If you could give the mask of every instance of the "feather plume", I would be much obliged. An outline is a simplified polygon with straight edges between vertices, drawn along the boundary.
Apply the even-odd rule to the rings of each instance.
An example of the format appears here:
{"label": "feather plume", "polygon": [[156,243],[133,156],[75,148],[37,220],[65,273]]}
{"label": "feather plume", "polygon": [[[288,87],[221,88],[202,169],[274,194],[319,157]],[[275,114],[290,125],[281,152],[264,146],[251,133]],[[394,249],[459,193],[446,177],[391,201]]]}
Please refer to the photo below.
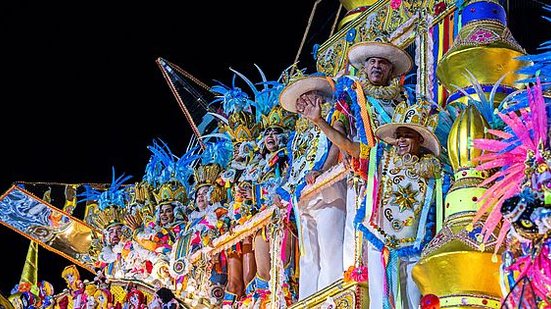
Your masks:
{"label": "feather plume", "polygon": [[111,206],[125,208],[127,202],[129,198],[126,191],[122,187],[125,182],[132,178],[130,175],[126,176],[123,173],[120,177],[115,177],[116,173],[114,167],[112,167],[112,178],[111,183],[107,189],[105,190],[96,189],[90,185],[85,185],[85,192],[77,195],[77,197],[82,197],[81,201],[97,201],[99,208],[103,210]]}
{"label": "feather plume", "polygon": [[158,138],[158,141],[154,140],[151,146],[147,147],[152,153],[150,160],[146,168],[146,172],[143,179],[145,181],[155,188],[172,181],[180,182],[186,189],[189,189],[190,183],[190,177],[192,174],[192,170],[190,167],[201,157],[197,153],[199,146],[194,147],[189,150],[179,158],[174,155],[166,143]]}
{"label": "feather plume", "polygon": [[200,156],[202,165],[213,164],[217,164],[224,169],[226,168],[232,157],[233,153],[233,145],[231,140],[225,138],[218,141],[206,143],[206,146]]}
{"label": "feather plume", "polygon": [[[478,171],[500,169],[479,185],[484,186],[492,184],[480,199],[480,207],[472,222],[476,222],[486,214],[483,231],[484,241],[487,241],[490,236],[502,220],[501,207],[504,201],[520,193],[523,187],[533,187],[529,173],[535,173],[535,171],[528,172],[529,164],[526,163],[532,153],[537,159],[543,149],[541,145],[547,146],[547,115],[540,85],[538,81],[533,89],[526,88],[527,95],[522,97],[528,99],[527,108],[521,109],[516,112],[496,113],[506,126],[503,130],[494,130],[488,131],[499,139],[495,140],[491,139],[477,139],[473,141],[473,146],[484,151],[483,155],[476,160],[482,163],[477,166]],[[502,229],[508,225],[503,225]],[[500,235],[505,232],[500,231]]]}

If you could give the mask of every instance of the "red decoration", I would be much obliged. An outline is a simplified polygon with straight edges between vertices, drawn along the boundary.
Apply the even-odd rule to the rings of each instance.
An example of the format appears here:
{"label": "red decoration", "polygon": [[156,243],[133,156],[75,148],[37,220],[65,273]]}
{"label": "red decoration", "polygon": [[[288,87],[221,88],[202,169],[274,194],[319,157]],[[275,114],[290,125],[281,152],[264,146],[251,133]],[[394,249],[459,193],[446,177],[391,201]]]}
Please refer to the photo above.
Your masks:
{"label": "red decoration", "polygon": [[359,282],[367,282],[368,276],[368,270],[366,266],[360,266],[356,267],[352,265],[344,272],[344,282],[348,282],[352,281]]}
{"label": "red decoration", "polygon": [[402,0],[391,0],[391,1],[390,5],[393,10],[395,10],[399,8],[401,6]]}
{"label": "red decoration", "polygon": [[58,299],[57,303],[60,309],[67,309],[68,307],[69,300],[67,295],[65,295]]}
{"label": "red decoration", "polygon": [[359,282],[367,282],[368,278],[368,270],[366,266],[360,266],[355,268],[354,267],[354,271],[351,273],[351,277],[354,281]]}
{"label": "red decoration", "polygon": [[146,260],[145,264],[145,268],[148,274],[150,274],[152,272],[153,266],[152,262],[148,260]]}
{"label": "red decoration", "polygon": [[425,294],[421,299],[421,309],[440,309],[440,302],[439,297],[433,294]]}
{"label": "red decoration", "polygon": [[434,15],[436,16],[440,14],[446,10],[447,6],[446,2],[439,2],[441,3],[437,3],[434,7]]}

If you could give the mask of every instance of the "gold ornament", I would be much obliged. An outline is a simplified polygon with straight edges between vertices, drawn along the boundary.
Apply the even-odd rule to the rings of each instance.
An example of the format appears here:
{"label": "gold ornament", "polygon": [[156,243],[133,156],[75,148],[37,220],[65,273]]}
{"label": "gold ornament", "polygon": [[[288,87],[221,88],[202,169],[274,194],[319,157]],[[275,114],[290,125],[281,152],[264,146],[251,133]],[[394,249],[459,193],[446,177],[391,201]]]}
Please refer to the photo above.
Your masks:
{"label": "gold ornament", "polygon": [[94,203],[87,206],[87,211],[89,214],[87,217],[87,221],[96,228],[100,230],[105,230],[115,225],[124,224],[124,218],[125,214],[123,209],[117,206],[109,206],[101,210],[98,205]]}
{"label": "gold ornament", "polygon": [[440,299],[441,305],[446,304],[445,308],[500,308],[495,306],[502,297],[500,285],[500,275],[501,257],[493,254],[497,238],[495,232],[482,248],[478,234],[482,227],[481,221],[477,222],[471,231],[464,228],[472,222],[473,212],[462,214],[456,214],[448,217],[446,224],[442,229],[424,249],[420,261],[413,267],[412,276],[422,294],[436,294]]}
{"label": "gold ornament", "polygon": [[221,132],[225,132],[229,134],[231,139],[234,144],[253,140],[258,134],[259,125],[255,123],[255,119],[253,114],[244,111],[240,111],[231,114],[228,118],[228,124],[221,125]]}
{"label": "gold ornament", "polygon": [[153,191],[154,189],[152,185],[145,181],[135,183],[131,188],[129,193],[130,197],[129,208],[141,208],[155,203],[153,195]]}
{"label": "gold ornament", "polygon": [[409,210],[414,211],[414,206],[417,202],[414,196],[416,192],[413,189],[411,183],[406,184],[408,185],[403,186],[399,184],[397,186],[397,191],[395,191],[391,194],[394,196],[394,200],[397,205],[399,205],[400,212],[403,212],[405,210]]}
{"label": "gold ornament", "polygon": [[163,184],[158,188],[152,192],[154,198],[157,206],[168,203],[176,202],[180,202],[181,204],[185,204],[188,200],[187,195],[187,191],[184,185],[180,182],[176,180],[172,180]]}
{"label": "gold ornament", "polygon": [[[515,73],[527,63],[514,59],[525,54],[525,50],[519,45],[506,25],[497,19],[482,18],[474,19],[462,27],[449,50],[444,55],[437,66],[436,74],[439,80],[446,89],[452,93],[456,91],[455,86],[465,88],[473,85],[466,73],[466,68],[471,72],[481,85],[494,85],[503,75],[507,76],[501,81],[500,85],[516,89],[518,85],[514,82],[527,76]],[[473,6],[473,12],[483,11],[479,8],[485,4],[488,9],[497,13],[504,10],[500,3],[489,1],[473,1],[464,9],[469,10]],[[507,94],[498,90],[495,97],[496,102],[500,102]],[[468,98],[464,96],[456,100],[466,104]]]}
{"label": "gold ornament", "polygon": [[339,23],[339,30],[347,24],[359,17],[361,13],[371,6],[377,2],[377,0],[339,0],[340,4],[348,11]]}
{"label": "gold ornament", "polygon": [[220,173],[224,170],[217,164],[209,164],[205,165],[202,165],[197,168],[194,173],[195,177],[195,181],[194,192],[195,192],[202,187],[207,186],[212,186],[213,190],[210,195],[210,202],[215,203],[221,201],[225,196],[225,192],[223,187],[218,184],[218,180]]}
{"label": "gold ornament", "polygon": [[194,174],[195,176],[195,191],[204,186],[209,185],[215,185],[218,177],[221,172],[222,172],[222,168],[217,164],[209,164],[205,165],[201,165],[196,169]]}
{"label": "gold ornament", "polygon": [[472,161],[482,154],[482,150],[479,149],[472,146],[473,139],[489,138],[489,135],[485,131],[489,126],[484,118],[474,105],[470,105],[464,110],[463,110],[453,123],[448,136],[448,149],[451,166],[455,172],[468,168],[474,167],[475,165]]}
{"label": "gold ornament", "polygon": [[294,129],[296,120],[296,115],[285,110],[280,105],[276,105],[270,112],[267,116],[262,115],[262,128],[265,129],[276,127],[276,128],[280,128],[285,131]]}

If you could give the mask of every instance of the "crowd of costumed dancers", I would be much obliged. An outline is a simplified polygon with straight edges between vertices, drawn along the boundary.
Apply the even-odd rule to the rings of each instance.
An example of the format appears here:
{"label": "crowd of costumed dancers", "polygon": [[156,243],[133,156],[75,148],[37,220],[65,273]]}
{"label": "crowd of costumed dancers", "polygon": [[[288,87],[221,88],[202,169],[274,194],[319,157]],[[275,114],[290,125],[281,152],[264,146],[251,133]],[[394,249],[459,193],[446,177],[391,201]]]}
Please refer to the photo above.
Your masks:
{"label": "crowd of costumed dancers", "polygon": [[[307,72],[293,64],[274,80],[269,80],[258,66],[258,83],[235,70],[231,84],[218,83],[209,89],[215,95],[200,127],[212,129],[191,141],[187,150],[178,154],[159,138],[146,148],[151,152],[143,175],[136,181],[113,168],[109,185],[84,184],[76,191],[76,205],[86,206],[84,223],[96,230],[92,242],[96,253],[89,258],[97,277],[85,281],[74,264],[66,267],[61,275],[67,284],[57,292],[48,281],[37,281],[30,270],[14,288],[5,307],[32,308],[143,309],[206,306],[228,308],[286,308],[313,297],[336,282],[355,282],[367,288],[369,308],[430,308],[471,306],[485,308],[551,308],[551,153],[549,136],[551,92],[551,40],[541,44],[539,54],[527,54],[507,30],[504,9],[497,1],[472,1],[462,8],[463,27],[436,68],[436,76],[450,93],[446,105],[418,95],[406,76],[416,63],[405,49],[384,40],[354,42],[347,51],[348,69],[335,76]],[[492,65],[501,61],[520,63],[516,72],[492,72]],[[17,201],[3,196],[0,209],[13,208]],[[318,305],[324,308],[338,307],[331,296]],[[491,63],[477,63],[488,55],[497,55]],[[467,63],[460,73],[457,65]]]}

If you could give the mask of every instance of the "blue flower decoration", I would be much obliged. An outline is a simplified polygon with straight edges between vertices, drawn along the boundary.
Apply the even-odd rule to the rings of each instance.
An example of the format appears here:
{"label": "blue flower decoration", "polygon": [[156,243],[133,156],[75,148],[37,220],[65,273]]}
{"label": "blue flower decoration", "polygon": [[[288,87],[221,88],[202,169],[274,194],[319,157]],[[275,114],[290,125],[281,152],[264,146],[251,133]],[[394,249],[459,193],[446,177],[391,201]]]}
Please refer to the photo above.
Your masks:
{"label": "blue flower decoration", "polygon": [[356,29],[352,28],[347,32],[346,37],[346,41],[350,43],[354,42],[356,35]]}

